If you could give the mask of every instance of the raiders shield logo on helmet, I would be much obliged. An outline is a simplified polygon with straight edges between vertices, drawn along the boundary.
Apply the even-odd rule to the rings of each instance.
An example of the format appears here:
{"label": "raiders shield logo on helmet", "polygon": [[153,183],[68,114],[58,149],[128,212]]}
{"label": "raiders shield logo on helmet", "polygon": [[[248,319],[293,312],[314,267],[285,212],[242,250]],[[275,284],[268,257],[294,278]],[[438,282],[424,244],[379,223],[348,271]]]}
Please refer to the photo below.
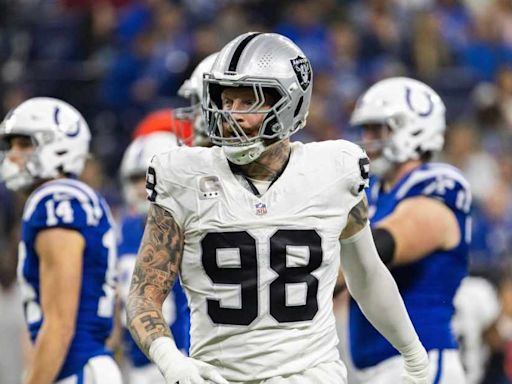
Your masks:
{"label": "raiders shield logo on helmet", "polygon": [[299,82],[299,83],[304,91],[307,89],[311,82],[312,77],[312,73],[310,64],[307,58],[299,56],[295,58],[290,60],[295,73]]}

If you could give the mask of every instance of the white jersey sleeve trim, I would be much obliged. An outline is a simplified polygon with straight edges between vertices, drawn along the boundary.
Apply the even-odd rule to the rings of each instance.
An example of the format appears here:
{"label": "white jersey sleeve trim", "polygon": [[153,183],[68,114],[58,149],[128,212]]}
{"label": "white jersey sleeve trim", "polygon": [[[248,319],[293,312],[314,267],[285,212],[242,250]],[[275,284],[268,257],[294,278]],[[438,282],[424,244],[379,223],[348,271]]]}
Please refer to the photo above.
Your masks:
{"label": "white jersey sleeve trim", "polygon": [[60,183],[75,187],[85,193],[93,203],[92,205],[95,210],[95,214],[99,217],[101,217],[102,213],[100,201],[95,191],[91,187],[84,183],[80,181],[72,179],[59,179],[55,182],[60,184]]}
{"label": "white jersey sleeve trim", "polygon": [[[430,169],[426,170],[418,171],[412,174],[410,178],[399,188],[396,195],[397,199],[401,199],[416,185],[429,179],[439,177],[446,177],[455,181],[462,185],[463,188],[470,194],[470,190],[469,183],[465,179],[458,171],[451,167],[445,166],[437,165]],[[471,199],[471,196],[468,197]]]}
{"label": "white jersey sleeve trim", "polygon": [[52,194],[57,195],[53,197],[58,199],[58,194],[70,195],[71,196],[79,201],[86,214],[87,222],[90,225],[97,225],[103,214],[101,207],[98,200],[92,202],[87,194],[75,186],[69,186],[58,183],[52,183],[44,187],[31,196],[27,202],[25,208],[23,215],[23,220],[26,221],[30,220],[35,210],[42,199]]}

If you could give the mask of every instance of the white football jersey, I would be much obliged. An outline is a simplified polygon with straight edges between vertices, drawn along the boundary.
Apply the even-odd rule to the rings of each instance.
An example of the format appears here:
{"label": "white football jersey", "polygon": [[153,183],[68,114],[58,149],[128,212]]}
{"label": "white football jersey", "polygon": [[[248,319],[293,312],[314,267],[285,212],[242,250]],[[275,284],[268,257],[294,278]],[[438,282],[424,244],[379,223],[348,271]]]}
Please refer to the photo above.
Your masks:
{"label": "white football jersey", "polygon": [[368,176],[368,159],[360,147],[342,140],[308,144],[292,143],[289,163],[277,181],[260,197],[255,196],[240,183],[232,172],[221,148],[195,148],[181,147],[154,157],[148,169],[148,192],[151,200],[171,213],[186,235],[181,270],[181,279],[187,295],[191,312],[191,356],[216,366],[227,380],[236,382],[263,379],[300,372],[322,363],[339,360],[335,322],[332,309],[332,295],[339,267],[340,250],[339,239],[352,207],[361,200]]}
{"label": "white football jersey", "polygon": [[452,325],[454,332],[458,339],[462,361],[466,371],[467,380],[467,384],[476,384],[481,382],[490,353],[488,346],[484,342],[481,335],[498,319],[501,309],[497,293],[492,284],[483,278],[479,277],[466,277],[460,286],[454,299],[455,314],[452,320]]}

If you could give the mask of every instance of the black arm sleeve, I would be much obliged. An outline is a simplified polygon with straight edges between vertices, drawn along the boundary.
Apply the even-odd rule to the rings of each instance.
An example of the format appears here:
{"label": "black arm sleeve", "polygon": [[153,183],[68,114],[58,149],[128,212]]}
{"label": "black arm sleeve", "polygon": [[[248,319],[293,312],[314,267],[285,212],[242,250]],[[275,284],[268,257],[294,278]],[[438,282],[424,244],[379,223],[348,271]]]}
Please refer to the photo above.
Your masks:
{"label": "black arm sleeve", "polygon": [[379,255],[384,264],[388,266],[391,264],[394,258],[395,248],[395,240],[392,235],[389,231],[383,228],[373,228],[372,231],[373,238]]}

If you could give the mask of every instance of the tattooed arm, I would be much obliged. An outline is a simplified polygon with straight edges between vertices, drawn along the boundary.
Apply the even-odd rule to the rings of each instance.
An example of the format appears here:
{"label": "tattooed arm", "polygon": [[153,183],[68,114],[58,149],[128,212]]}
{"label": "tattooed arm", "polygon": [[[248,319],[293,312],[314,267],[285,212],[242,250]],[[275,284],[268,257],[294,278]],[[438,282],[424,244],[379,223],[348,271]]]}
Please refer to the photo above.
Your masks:
{"label": "tattooed arm", "polygon": [[353,207],[350,212],[348,218],[347,223],[341,235],[340,239],[342,240],[347,239],[353,236],[367,226],[368,220],[368,206],[366,197],[363,197],[360,202]]}
{"label": "tattooed arm", "polygon": [[145,229],[132,278],[127,306],[127,323],[134,339],[142,351],[149,356],[149,349],[152,342],[160,336],[171,337],[170,330],[162,314],[162,304],[175,283],[182,257],[184,240],[183,233],[169,212],[153,203],[149,211]]}
{"label": "tattooed arm", "polygon": [[134,339],[141,349],[158,367],[168,384],[174,384],[178,382],[201,383],[206,379],[219,384],[228,384],[213,367],[205,363],[184,356],[177,348],[171,335],[169,327],[164,319],[162,312],[162,305],[169,292],[175,283],[183,254],[184,238],[183,232],[170,213],[156,204],[152,204],[148,216],[131,283],[127,306],[127,324]]}
{"label": "tattooed arm", "polygon": [[347,287],[368,320],[404,357],[406,383],[427,383],[428,373],[428,356],[415,331],[395,282],[388,269],[382,262],[377,252],[368,223],[367,204],[364,198],[350,211],[347,224],[340,237],[341,247],[341,268],[344,274]]}

